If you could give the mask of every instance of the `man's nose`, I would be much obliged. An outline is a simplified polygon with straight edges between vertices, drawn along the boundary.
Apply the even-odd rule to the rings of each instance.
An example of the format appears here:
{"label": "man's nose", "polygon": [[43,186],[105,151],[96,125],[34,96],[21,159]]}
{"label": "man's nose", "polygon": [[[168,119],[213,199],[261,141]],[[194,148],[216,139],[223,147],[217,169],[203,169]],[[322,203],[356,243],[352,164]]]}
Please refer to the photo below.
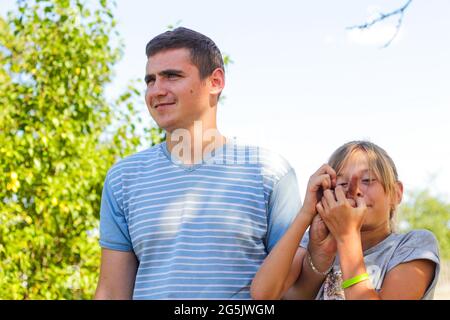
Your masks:
{"label": "man's nose", "polygon": [[359,177],[355,176],[354,176],[350,179],[348,188],[347,193],[350,198],[361,197],[363,194],[361,190],[360,181]]}
{"label": "man's nose", "polygon": [[161,79],[157,79],[159,78],[155,79],[153,84],[147,88],[147,94],[149,97],[150,98],[156,97],[163,96],[167,95],[168,91],[166,86],[163,80]]}

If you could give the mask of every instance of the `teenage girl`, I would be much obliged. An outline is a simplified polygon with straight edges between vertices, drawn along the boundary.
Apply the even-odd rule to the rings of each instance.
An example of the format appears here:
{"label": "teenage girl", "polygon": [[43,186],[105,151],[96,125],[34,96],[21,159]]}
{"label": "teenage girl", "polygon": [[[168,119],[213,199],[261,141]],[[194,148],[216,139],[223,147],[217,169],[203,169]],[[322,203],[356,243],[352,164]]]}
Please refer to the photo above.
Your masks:
{"label": "teenage girl", "polygon": [[[394,226],[395,211],[402,198],[403,186],[398,177],[395,165],[386,151],[371,142],[363,141],[353,141],[342,146],[333,153],[328,162],[312,175],[309,181],[303,206],[288,230],[267,257],[255,276],[251,286],[251,294],[254,299],[376,299],[432,299],[439,272],[439,257],[437,240],[431,232],[424,230],[414,230],[405,234],[396,233]],[[309,225],[309,234],[303,237]]]}

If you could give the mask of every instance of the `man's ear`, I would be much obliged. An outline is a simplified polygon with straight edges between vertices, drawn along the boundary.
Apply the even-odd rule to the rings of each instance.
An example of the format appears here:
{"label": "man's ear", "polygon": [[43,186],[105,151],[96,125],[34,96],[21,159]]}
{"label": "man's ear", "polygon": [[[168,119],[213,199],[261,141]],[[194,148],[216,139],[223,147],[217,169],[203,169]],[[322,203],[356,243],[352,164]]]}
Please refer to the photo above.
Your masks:
{"label": "man's ear", "polygon": [[213,95],[219,95],[222,91],[225,85],[225,77],[224,70],[221,68],[216,68],[209,77],[210,85],[210,94]]}

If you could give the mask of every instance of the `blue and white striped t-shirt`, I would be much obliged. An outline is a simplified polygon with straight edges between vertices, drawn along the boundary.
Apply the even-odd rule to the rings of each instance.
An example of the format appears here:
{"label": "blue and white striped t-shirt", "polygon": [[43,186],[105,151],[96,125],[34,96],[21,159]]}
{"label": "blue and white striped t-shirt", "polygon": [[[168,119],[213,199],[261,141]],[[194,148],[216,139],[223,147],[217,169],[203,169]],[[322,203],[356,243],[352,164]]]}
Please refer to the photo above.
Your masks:
{"label": "blue and white striped t-shirt", "polygon": [[133,295],[133,299],[250,299],[250,284],[261,263],[286,230],[300,208],[300,197],[294,169],[280,156],[260,148],[229,143],[216,150],[199,165],[183,166],[172,158],[167,150],[166,143],[162,143],[121,160],[110,169],[105,180],[102,198],[100,220],[100,245],[104,248],[122,251],[133,251],[139,262]]}

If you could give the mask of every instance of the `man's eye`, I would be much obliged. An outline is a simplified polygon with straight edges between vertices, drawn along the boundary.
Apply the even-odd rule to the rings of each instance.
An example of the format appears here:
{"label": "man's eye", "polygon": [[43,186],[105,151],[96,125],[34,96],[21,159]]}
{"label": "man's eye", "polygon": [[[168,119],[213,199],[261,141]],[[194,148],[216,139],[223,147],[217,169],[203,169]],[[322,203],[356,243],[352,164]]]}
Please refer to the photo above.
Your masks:
{"label": "man's eye", "polygon": [[179,77],[179,75],[177,74],[171,74],[167,75],[167,78],[170,79],[175,79]]}
{"label": "man's eye", "polygon": [[337,183],[337,185],[345,188],[346,186],[347,188],[348,183],[344,182],[342,183]]}

